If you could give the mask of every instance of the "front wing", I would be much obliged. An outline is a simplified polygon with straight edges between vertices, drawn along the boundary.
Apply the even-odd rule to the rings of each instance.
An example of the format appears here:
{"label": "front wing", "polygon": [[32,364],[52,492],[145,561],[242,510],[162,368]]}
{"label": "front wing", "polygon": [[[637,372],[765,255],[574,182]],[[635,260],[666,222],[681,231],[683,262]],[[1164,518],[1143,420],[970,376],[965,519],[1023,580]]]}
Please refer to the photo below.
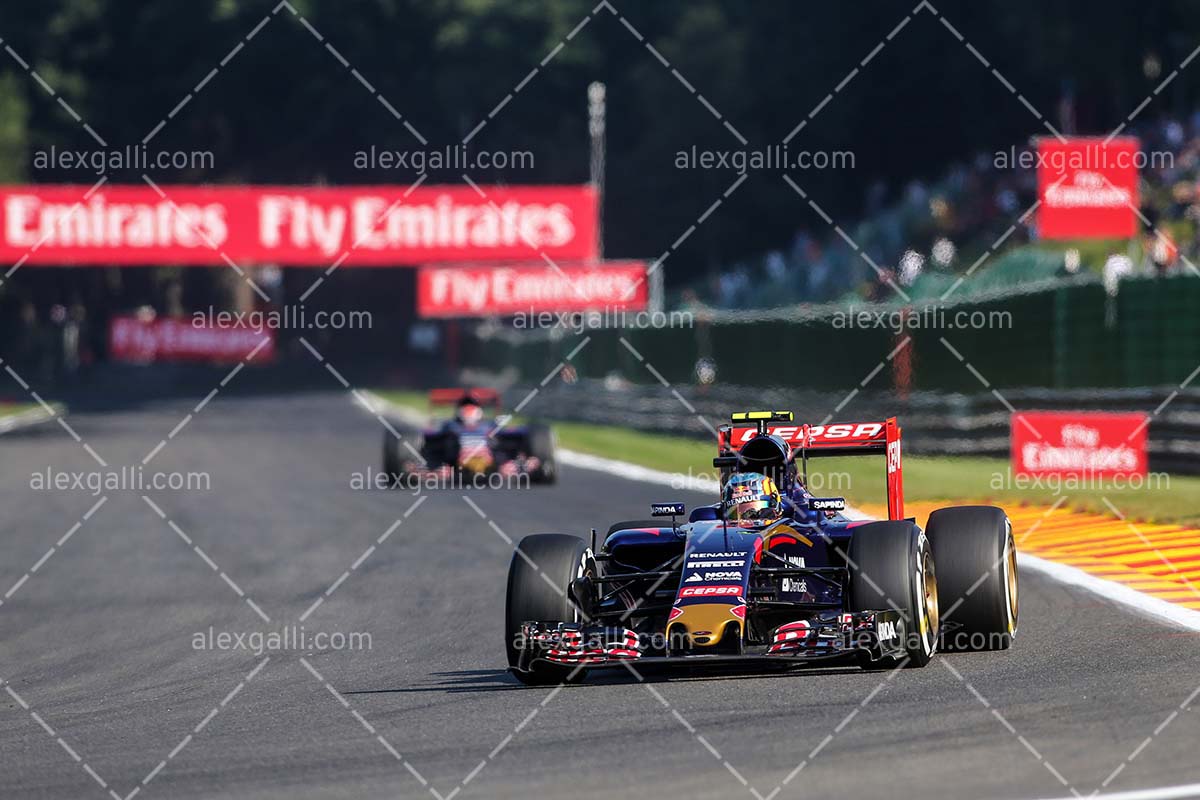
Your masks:
{"label": "front wing", "polygon": [[772,631],[767,644],[743,645],[738,653],[710,654],[699,648],[685,652],[673,650],[661,642],[647,641],[647,636],[623,627],[557,622],[525,622],[522,627],[523,646],[516,670],[527,671],[537,662],[592,668],[612,667],[634,662],[641,664],[666,664],[732,662],[802,663],[841,658],[860,653],[871,661],[905,657],[904,624],[900,611],[891,609],[882,611],[817,613],[810,618],[780,625]]}

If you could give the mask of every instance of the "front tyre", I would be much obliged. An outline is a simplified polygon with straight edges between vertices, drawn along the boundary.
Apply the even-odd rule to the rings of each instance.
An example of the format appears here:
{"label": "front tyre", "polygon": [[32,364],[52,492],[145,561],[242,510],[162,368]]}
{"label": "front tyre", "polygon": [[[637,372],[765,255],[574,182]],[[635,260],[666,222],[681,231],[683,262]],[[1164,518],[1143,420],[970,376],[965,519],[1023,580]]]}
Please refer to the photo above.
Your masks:
{"label": "front tyre", "polygon": [[571,599],[571,583],[577,578],[596,573],[591,550],[581,538],[560,534],[539,534],[525,537],[518,545],[511,561],[508,578],[505,623],[506,648],[509,667],[518,680],[528,685],[554,684],[583,678],[584,670],[574,666],[540,663],[533,665],[531,671],[517,671],[524,642],[520,641],[522,622],[580,622],[588,609],[580,609]]}
{"label": "front tyre", "polygon": [[1018,582],[1015,545],[1010,522],[1003,509],[987,506],[961,506],[936,510],[928,517],[927,532],[937,561],[939,583],[949,611],[943,644],[946,649],[976,651],[1009,649],[1016,634],[1018,622]]}
{"label": "front tyre", "polygon": [[[848,610],[855,612],[894,609],[900,612],[904,622],[904,640],[907,662],[911,666],[924,667],[936,651],[939,632],[938,575],[935,571],[933,555],[928,541],[920,528],[908,521],[878,521],[854,528],[848,552],[849,582]],[[896,663],[891,658],[863,665],[873,667],[891,667]]]}
{"label": "front tyre", "polygon": [[554,484],[557,479],[557,466],[555,450],[555,438],[550,428],[542,424],[535,423],[528,426],[528,455],[538,458],[538,467],[530,473],[531,482],[546,485]]}

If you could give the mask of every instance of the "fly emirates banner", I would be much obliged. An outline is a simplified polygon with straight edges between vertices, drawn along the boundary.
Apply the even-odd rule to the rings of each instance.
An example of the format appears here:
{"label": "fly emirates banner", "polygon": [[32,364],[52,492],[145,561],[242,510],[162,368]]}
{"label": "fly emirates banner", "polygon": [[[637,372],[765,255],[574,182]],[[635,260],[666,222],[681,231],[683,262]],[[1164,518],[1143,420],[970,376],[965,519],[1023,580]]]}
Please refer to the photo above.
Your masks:
{"label": "fly emirates banner", "polygon": [[451,186],[371,186],[330,188],[263,186],[102,185],[98,188],[64,185],[0,186],[0,259],[7,263],[136,265],[153,264],[203,265],[257,263],[309,266],[404,266],[442,262],[544,258],[589,261],[597,256],[597,202],[595,192],[588,186],[469,187]]}

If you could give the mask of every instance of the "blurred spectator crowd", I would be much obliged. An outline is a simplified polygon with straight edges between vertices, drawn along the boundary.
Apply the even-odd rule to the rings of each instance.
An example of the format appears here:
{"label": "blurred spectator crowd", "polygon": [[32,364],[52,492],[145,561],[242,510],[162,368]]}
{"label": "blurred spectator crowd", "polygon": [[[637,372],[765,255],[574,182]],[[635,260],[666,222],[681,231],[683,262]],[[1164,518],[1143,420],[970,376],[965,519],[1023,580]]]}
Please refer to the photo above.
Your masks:
{"label": "blurred spectator crowd", "polygon": [[846,233],[845,238],[818,218],[796,232],[788,247],[769,251],[734,263],[682,290],[681,302],[729,309],[764,308],[851,298],[856,301],[885,301],[897,298],[889,283],[912,288],[923,277],[942,277],[931,284],[942,285],[971,268],[995,246],[985,265],[990,268],[1018,249],[1057,253],[1050,261],[1067,273],[1082,269],[1102,274],[1111,258],[1121,262],[1124,274],[1166,274],[1189,269],[1200,253],[1200,114],[1198,110],[1187,120],[1165,117],[1123,132],[1138,137],[1148,166],[1141,170],[1139,236],[1136,240],[1038,242],[1036,213],[1026,214],[1037,199],[1037,169],[1010,166],[1013,159],[996,152],[980,152],[968,163],[957,163],[935,180],[913,179],[895,192],[878,180],[867,189],[861,219],[853,224],[837,221]]}
{"label": "blurred spectator crowd", "polygon": [[[97,346],[96,337],[103,333],[90,329],[87,312],[83,304],[77,303],[71,305],[53,304],[40,314],[34,303],[24,300],[3,304],[6,311],[15,305],[14,314],[4,314],[0,332],[4,337],[6,362],[26,383],[43,386],[73,375],[94,361]],[[21,388],[15,383],[10,383],[0,400],[11,394],[23,400]]]}

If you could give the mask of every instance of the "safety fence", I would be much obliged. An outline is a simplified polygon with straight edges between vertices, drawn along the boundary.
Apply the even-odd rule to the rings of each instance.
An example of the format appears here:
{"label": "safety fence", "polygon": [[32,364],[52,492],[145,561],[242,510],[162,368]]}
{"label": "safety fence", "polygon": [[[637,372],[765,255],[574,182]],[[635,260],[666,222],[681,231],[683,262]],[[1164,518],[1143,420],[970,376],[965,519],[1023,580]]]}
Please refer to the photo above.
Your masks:
{"label": "safety fence", "polygon": [[572,352],[571,368],[584,378],[616,377],[636,383],[655,383],[661,377],[674,385],[690,385],[709,380],[740,385],[773,385],[834,391],[851,389],[974,392],[983,386],[1076,388],[1181,385],[1200,364],[1200,276],[1128,279],[1112,294],[1094,277],[1063,279],[962,303],[799,307],[768,312],[719,313],[697,310],[687,324],[664,328],[527,331],[497,329],[463,343],[467,366],[507,365],[522,381],[537,381]]}
{"label": "safety fence", "polygon": [[[1019,410],[1141,411],[1151,415],[1148,446],[1151,470],[1200,474],[1200,389],[1044,390],[1015,390],[998,395],[987,392],[968,394],[919,392],[901,398],[890,392],[836,393],[778,387],[722,386],[669,388],[658,385],[629,385],[616,382],[582,379],[574,383],[555,381],[541,388],[524,413],[544,418],[630,427],[638,430],[711,438],[715,427],[727,421],[732,410],[779,409],[794,411],[798,422],[878,420],[897,415],[904,430],[905,451],[918,454],[1008,457],[1010,444],[1010,406]],[[505,400],[513,404],[530,395],[534,386],[511,386],[505,393]]]}

